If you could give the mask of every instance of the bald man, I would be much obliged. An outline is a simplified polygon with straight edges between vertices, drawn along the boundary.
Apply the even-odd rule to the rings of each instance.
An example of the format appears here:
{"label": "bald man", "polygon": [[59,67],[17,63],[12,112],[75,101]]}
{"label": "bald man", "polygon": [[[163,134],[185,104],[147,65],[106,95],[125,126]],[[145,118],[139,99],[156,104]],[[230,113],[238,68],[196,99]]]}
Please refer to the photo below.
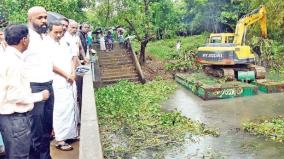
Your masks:
{"label": "bald man", "polygon": [[24,62],[24,66],[25,74],[29,80],[32,92],[39,92],[46,89],[50,92],[50,96],[47,101],[37,102],[33,104],[35,105],[31,113],[31,123],[32,127],[31,131],[32,135],[32,142],[30,155],[30,159],[51,159],[50,152],[50,138],[52,130],[53,113],[54,101],[54,97],[52,85],[53,75],[53,70],[52,51],[49,50],[48,43],[46,38],[47,24],[47,13],[44,7],[36,6],[29,9],[28,14],[28,24],[30,36],[30,43],[28,48],[25,53]]}

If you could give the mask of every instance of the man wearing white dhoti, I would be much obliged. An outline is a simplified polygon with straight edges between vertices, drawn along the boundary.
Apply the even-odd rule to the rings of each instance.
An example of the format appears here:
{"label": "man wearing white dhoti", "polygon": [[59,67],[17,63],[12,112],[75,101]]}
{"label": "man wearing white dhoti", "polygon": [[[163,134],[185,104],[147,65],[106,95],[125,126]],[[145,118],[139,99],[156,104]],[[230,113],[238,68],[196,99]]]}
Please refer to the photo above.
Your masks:
{"label": "man wearing white dhoti", "polygon": [[54,134],[55,132],[56,148],[64,151],[68,151],[73,149],[71,145],[67,144],[65,141],[68,139],[73,139],[78,137],[77,120],[77,111],[78,111],[76,103],[76,97],[74,93],[76,89],[74,85],[75,78],[74,65],[72,61],[73,56],[69,47],[66,42],[60,40],[63,35],[63,28],[61,22],[57,21],[58,22],[51,22],[49,29],[49,37],[48,42],[54,57],[53,62],[54,67],[53,69],[55,73],[54,75],[53,86],[55,99],[54,101],[53,122]]}

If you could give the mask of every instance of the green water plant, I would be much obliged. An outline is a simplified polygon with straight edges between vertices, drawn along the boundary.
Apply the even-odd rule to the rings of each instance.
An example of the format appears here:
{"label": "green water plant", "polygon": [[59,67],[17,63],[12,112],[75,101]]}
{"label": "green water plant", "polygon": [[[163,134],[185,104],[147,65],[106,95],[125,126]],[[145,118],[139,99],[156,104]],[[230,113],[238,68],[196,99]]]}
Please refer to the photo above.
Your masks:
{"label": "green water plant", "polygon": [[125,158],[125,156],[134,155],[142,151],[151,149],[152,150],[163,151],[166,147],[183,142],[187,133],[199,135],[204,134],[219,135],[216,131],[206,128],[204,124],[197,122],[182,116],[180,112],[167,112],[161,110],[160,102],[167,99],[170,94],[176,89],[176,84],[171,81],[164,81],[160,80],[144,84],[135,84],[130,82],[122,81],[114,85],[98,89],[95,94],[96,96],[96,103],[98,111],[99,123],[105,158]]}
{"label": "green water plant", "polygon": [[265,137],[277,142],[283,142],[284,140],[284,117],[280,116],[279,117],[275,117],[270,119],[267,119],[263,120],[263,119],[255,121],[246,122],[242,124],[244,130],[254,135],[264,136]]}

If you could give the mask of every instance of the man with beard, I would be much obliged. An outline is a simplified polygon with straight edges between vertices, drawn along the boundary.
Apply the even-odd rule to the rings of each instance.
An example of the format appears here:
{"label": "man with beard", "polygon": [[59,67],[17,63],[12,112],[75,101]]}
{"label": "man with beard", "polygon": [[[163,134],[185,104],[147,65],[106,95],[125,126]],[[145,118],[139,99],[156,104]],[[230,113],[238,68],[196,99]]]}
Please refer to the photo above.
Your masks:
{"label": "man with beard", "polygon": [[53,73],[53,69],[52,52],[48,46],[46,42],[47,20],[47,13],[44,7],[36,6],[29,9],[28,14],[28,24],[30,36],[30,43],[28,48],[25,53],[24,61],[25,67],[25,73],[30,82],[30,85],[33,93],[35,92],[39,92],[46,89],[50,92],[50,96],[48,100],[34,103],[34,108],[31,112],[31,126],[32,142],[30,154],[30,159],[51,159],[50,152],[50,138],[52,130],[53,113],[54,97],[52,85]]}

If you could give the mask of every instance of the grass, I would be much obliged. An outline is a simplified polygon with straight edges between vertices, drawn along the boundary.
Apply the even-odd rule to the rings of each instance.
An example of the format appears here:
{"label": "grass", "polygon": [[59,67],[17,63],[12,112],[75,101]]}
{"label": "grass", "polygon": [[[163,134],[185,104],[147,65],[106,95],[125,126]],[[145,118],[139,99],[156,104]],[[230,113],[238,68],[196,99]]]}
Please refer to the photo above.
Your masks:
{"label": "grass", "polygon": [[177,53],[176,48],[175,49],[177,41],[180,40],[181,42],[181,48],[180,52],[187,52],[192,51],[196,52],[198,47],[199,47],[205,44],[206,39],[207,35],[205,34],[201,34],[203,35],[197,35],[186,37],[178,37],[178,38],[162,40],[150,42],[148,45],[146,52],[156,57],[157,58],[164,60],[171,60],[172,55]]}
{"label": "grass", "polygon": [[[166,69],[172,71],[195,71],[200,70],[201,66],[200,64],[196,62],[196,54],[198,47],[199,47],[205,44],[206,39],[207,35],[205,34],[201,34],[203,35],[197,35],[186,37],[179,37],[172,39],[168,39],[150,42],[148,45],[146,52],[155,57],[158,59],[165,61],[166,65],[165,66]],[[176,50],[176,44],[179,39],[181,42],[181,46],[180,50]]]}
{"label": "grass", "polygon": [[[197,35],[186,37],[177,37],[172,39],[168,39],[153,41],[149,42],[146,48],[146,56],[148,55],[147,54],[165,62],[167,66],[165,66],[167,70],[175,71],[176,70],[181,71],[194,70],[198,70],[202,67],[196,62],[196,58],[195,55],[197,51],[198,47],[199,47],[205,44],[206,39],[208,35],[207,34],[203,34],[201,35]],[[138,42],[134,40],[132,45],[135,51],[138,52],[140,51],[140,47]],[[181,42],[181,48],[178,52],[176,49],[176,44],[179,39]]]}

